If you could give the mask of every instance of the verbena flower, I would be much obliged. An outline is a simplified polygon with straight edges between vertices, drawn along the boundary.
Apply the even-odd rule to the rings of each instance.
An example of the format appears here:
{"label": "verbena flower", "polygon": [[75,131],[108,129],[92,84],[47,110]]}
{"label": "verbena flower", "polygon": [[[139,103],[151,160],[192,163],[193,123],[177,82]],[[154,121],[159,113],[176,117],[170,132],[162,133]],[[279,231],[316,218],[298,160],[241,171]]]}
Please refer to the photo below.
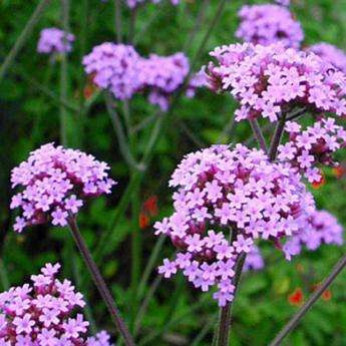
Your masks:
{"label": "verbena flower", "polygon": [[279,118],[280,114],[289,112],[296,108],[309,110],[314,113],[330,112],[342,116],[346,116],[346,102],[345,98],[346,92],[346,75],[313,53],[298,51],[291,49],[286,49],[280,44],[271,45],[266,47],[248,43],[217,47],[210,55],[215,57],[219,65],[210,64],[208,68],[209,80],[214,89],[219,89],[230,92],[240,103],[240,107],[236,112],[236,120],[250,119],[263,116],[273,122]]}
{"label": "verbena flower", "polygon": [[53,53],[69,53],[72,49],[72,44],[75,39],[74,35],[70,33],[64,31],[57,28],[46,28],[41,31],[40,36],[38,43],[37,50],[40,53],[48,54]]}
{"label": "verbena flower", "polygon": [[341,246],[343,243],[343,229],[335,217],[326,211],[316,211],[306,218],[306,226],[298,233],[289,238],[283,247],[283,250],[287,259],[291,259],[291,257],[300,254],[304,245],[309,250],[313,251],[319,248],[323,244],[332,244]]}
{"label": "verbena flower", "polygon": [[255,271],[260,270],[264,268],[264,262],[263,258],[259,249],[256,245],[253,245],[250,251],[247,255],[245,261],[243,270],[245,271],[249,271],[251,270]]}
{"label": "verbena flower", "polygon": [[[134,8],[140,4],[144,3],[148,0],[126,0],[128,7],[133,8]],[[170,2],[174,5],[178,5],[180,1],[181,0],[170,0]],[[160,0],[151,0],[151,2],[156,4],[162,1]]]}
{"label": "verbena flower", "polygon": [[[180,271],[197,287],[204,291],[216,286],[214,297],[221,307],[233,299],[235,265],[240,254],[249,253],[253,246],[254,238],[271,239],[276,242],[283,237],[292,235],[300,229],[301,223],[314,208],[313,198],[300,180],[300,175],[295,173],[290,166],[279,163],[271,163],[264,152],[255,149],[251,150],[239,144],[232,149],[227,146],[219,145],[187,155],[172,175],[169,185],[177,189],[173,196],[174,202],[174,214],[155,225],[157,235],[166,234],[179,251],[172,261],[165,258],[163,266],[159,267],[159,272],[168,278]],[[232,237],[233,241],[228,240]]]}
{"label": "verbena flower", "polygon": [[285,144],[279,146],[278,151],[278,159],[284,162],[288,162],[300,172],[304,174],[311,183],[320,181],[322,176],[317,166],[319,164],[327,165],[331,166],[336,164],[333,159],[333,153],[342,147],[346,147],[346,132],[344,128],[336,123],[333,118],[327,118],[315,122],[314,125],[308,127],[302,132],[301,127],[297,122],[287,122],[285,129],[289,134],[289,141]]}
{"label": "verbena flower", "polygon": [[304,36],[300,23],[294,19],[292,13],[286,8],[278,5],[266,4],[250,6],[246,5],[241,8],[238,14],[240,20],[240,24],[236,32],[236,37],[242,39],[243,41],[267,46],[274,43],[281,42],[286,47],[299,48]]}
{"label": "verbena flower", "polygon": [[11,179],[12,187],[21,187],[21,191],[12,197],[11,209],[21,208],[21,215],[16,218],[16,222],[14,226],[14,231],[21,232],[25,227],[46,222],[51,221],[53,225],[66,226],[69,215],[77,214],[84,202],[84,199],[110,193],[111,189],[115,182],[108,177],[108,173],[109,167],[106,163],[98,161],[91,155],[86,154],[78,150],[66,149],[61,146],[56,147],[51,143],[42,146],[38,149],[30,153],[28,160],[23,162],[12,170]]}
{"label": "verbena flower", "polygon": [[207,75],[205,69],[205,67],[202,67],[202,69],[196,73],[192,75],[187,86],[186,95],[189,99],[195,96],[197,89],[205,87],[209,87]]}
{"label": "verbena flower", "polygon": [[122,100],[131,98],[136,91],[140,88],[141,82],[139,77],[141,57],[136,51],[133,46],[121,44],[115,44],[110,42],[106,42],[94,47],[91,53],[90,53],[83,58],[83,64],[87,74],[94,76],[93,80],[96,85],[102,89],[108,90],[118,99]]}
{"label": "verbena flower", "polygon": [[41,270],[40,274],[31,276],[32,283],[16,287],[12,287],[7,291],[0,294],[0,344],[10,346],[14,345],[19,346],[39,345],[44,346],[110,346],[109,336],[106,332],[102,332],[93,337],[87,337],[89,329],[89,322],[85,321],[81,310],[85,305],[82,293],[75,292],[75,288],[70,281],[66,279],[60,281],[56,276],[60,268],[59,264],[52,265],[48,263]]}
{"label": "verbena flower", "polygon": [[328,62],[345,73],[346,71],[346,55],[344,51],[333,45],[328,43],[322,42],[317,44],[316,44],[309,47],[308,50],[314,53],[319,56],[324,60]]}
{"label": "verbena flower", "polygon": [[162,110],[167,111],[169,107],[169,96],[173,93],[180,87],[181,87],[189,71],[189,62],[187,57],[182,53],[177,53],[170,56],[159,56],[155,54],[151,54],[148,59],[141,59],[139,76],[141,83],[141,88],[149,91],[149,99],[150,103],[158,105]]}

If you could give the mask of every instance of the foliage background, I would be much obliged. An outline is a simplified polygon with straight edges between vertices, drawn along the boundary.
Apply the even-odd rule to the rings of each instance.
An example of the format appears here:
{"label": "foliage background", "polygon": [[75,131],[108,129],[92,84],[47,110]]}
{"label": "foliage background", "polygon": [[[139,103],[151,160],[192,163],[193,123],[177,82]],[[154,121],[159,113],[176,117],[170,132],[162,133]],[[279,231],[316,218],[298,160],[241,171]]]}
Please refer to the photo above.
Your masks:
{"label": "foliage background", "polygon": [[[85,92],[91,88],[81,66],[81,59],[93,46],[102,42],[115,40],[114,3],[95,0],[70,0],[68,25],[77,38],[73,53],[67,57],[67,84],[62,86],[60,80],[62,71],[61,62],[36,53],[36,46],[39,32],[43,27],[62,26],[60,1],[52,1],[0,86],[0,213],[1,289],[24,282],[47,261],[62,261],[65,276],[70,277],[89,302],[89,317],[96,329],[105,328],[114,333],[103,305],[94,289],[66,230],[43,226],[31,229],[19,236],[12,232],[13,216],[9,209],[11,193],[9,181],[10,170],[27,156],[30,151],[44,143],[60,141],[60,120],[62,112],[67,112],[67,144],[91,153],[100,159],[111,163],[112,175],[120,182],[110,198],[100,198],[90,202],[79,217],[80,227],[90,247],[95,250],[101,235],[111,227],[118,203],[128,183],[130,173],[119,152],[115,135],[101,95],[96,90],[91,98],[85,99]],[[172,113],[164,133],[155,149],[152,161],[139,188],[132,196],[132,206],[123,213],[107,241],[107,248],[98,258],[98,262],[117,299],[123,314],[132,325],[144,297],[138,297],[138,282],[158,240],[153,234],[152,223],[171,212],[171,192],[167,185],[171,173],[184,154],[220,140],[224,143],[243,141],[251,135],[248,123],[240,124],[229,134],[235,104],[229,95],[216,95],[202,89],[193,100],[182,98]],[[265,270],[244,275],[235,305],[231,345],[266,345],[298,308],[289,303],[288,296],[298,288],[302,288],[305,298],[311,293],[312,287],[324,278],[346,248],[342,247],[324,246],[314,253],[306,253],[290,262],[286,262],[281,254],[272,247],[262,244],[266,264]],[[143,345],[210,345],[214,326],[217,319],[217,306],[210,296],[190,288],[182,277],[157,282],[155,269],[143,289],[146,295],[156,283],[157,289],[140,321],[139,339]],[[180,6],[173,7],[164,1],[159,5],[149,5],[140,9],[136,15],[134,41],[137,49],[143,56],[153,52],[163,55],[185,50],[190,58],[194,57],[216,11],[219,1],[183,0]],[[331,300],[320,300],[287,341],[286,345],[346,345],[346,274],[342,273],[331,287]],[[325,40],[346,49],[346,2],[327,0],[294,0],[292,9],[304,28],[307,45]],[[0,4],[0,63],[13,45],[37,4],[36,1],[2,0]],[[226,1],[225,8],[196,64],[197,69],[208,61],[208,51],[219,45],[235,42],[234,33],[237,26],[237,11],[244,1]],[[313,192],[320,207],[332,211],[346,227],[346,214],[345,179],[337,179],[331,170],[326,170],[326,184]],[[151,219],[148,227],[139,229],[139,213],[145,200],[152,195],[158,196],[159,215]],[[156,113],[156,109],[148,104],[144,97],[138,96],[131,103],[132,122],[137,124]],[[133,149],[137,156],[141,154],[149,138],[152,125],[148,126],[137,135]],[[123,6],[122,29],[125,37],[129,36],[132,18],[129,11]],[[155,265],[165,256],[170,256],[174,250],[167,242],[159,250]],[[65,109],[59,103],[61,88],[67,93],[67,100],[73,110]],[[194,36],[190,35],[202,6],[207,7]],[[132,265],[133,234],[137,241],[136,264]]]}

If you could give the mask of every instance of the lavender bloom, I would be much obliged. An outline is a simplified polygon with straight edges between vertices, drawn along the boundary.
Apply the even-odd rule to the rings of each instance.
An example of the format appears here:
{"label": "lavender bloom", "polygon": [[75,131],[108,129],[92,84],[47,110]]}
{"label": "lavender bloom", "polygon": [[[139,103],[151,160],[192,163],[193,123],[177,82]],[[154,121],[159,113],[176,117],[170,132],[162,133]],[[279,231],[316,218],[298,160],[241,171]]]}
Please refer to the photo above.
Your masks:
{"label": "lavender bloom", "polygon": [[316,44],[309,47],[308,50],[314,53],[319,56],[324,60],[331,64],[342,71],[342,72],[346,73],[346,55],[344,51],[333,45],[328,43],[322,42],[317,44]]}
{"label": "lavender bloom", "polygon": [[182,53],[177,53],[173,55],[165,57],[151,54],[148,59],[142,59],[140,65],[140,71],[139,78],[141,82],[141,88],[149,91],[149,102],[158,105],[163,111],[167,111],[169,107],[169,97],[174,92],[182,85],[189,71],[189,62],[187,57]]}
{"label": "lavender bloom", "polygon": [[275,0],[275,1],[278,5],[285,6],[289,6],[290,4],[290,0]]}
{"label": "lavender bloom", "polygon": [[300,23],[294,19],[291,13],[287,8],[278,5],[264,4],[250,6],[246,5],[242,7],[238,14],[240,21],[240,25],[236,32],[236,37],[241,39],[246,42],[268,46],[267,45],[280,42],[287,48],[299,48],[304,36]]}
{"label": "lavender bloom", "polygon": [[207,75],[205,71],[205,67],[202,68],[202,69],[193,75],[192,76],[187,87],[186,94],[187,97],[190,98],[194,97],[198,88],[207,87],[209,87],[208,82]]}
{"label": "lavender bloom", "polygon": [[[259,238],[277,241],[283,237],[291,235],[298,231],[309,213],[314,210],[314,200],[300,180],[300,176],[288,164],[270,163],[264,152],[255,149],[251,150],[239,144],[232,149],[227,146],[219,145],[187,155],[172,175],[169,185],[178,189],[173,195],[174,203],[174,214],[155,225],[157,235],[162,234],[169,236],[173,244],[179,251],[173,262],[165,258],[163,266],[158,269],[167,279],[180,270],[194,286],[204,291],[216,286],[217,291],[214,295],[220,306],[224,306],[227,302],[232,301],[234,288],[233,281],[235,266],[239,254],[250,253],[255,239]],[[228,239],[230,230],[237,233],[232,244]]]}
{"label": "lavender bloom", "polygon": [[320,171],[315,165],[322,164],[331,166],[335,164],[332,155],[336,150],[346,146],[346,132],[343,127],[336,124],[334,118],[329,118],[316,121],[313,126],[309,126],[303,131],[300,130],[300,125],[294,122],[287,122],[285,129],[289,134],[289,142],[278,147],[278,159],[284,162],[288,162],[300,172],[305,175],[310,182],[319,182],[322,178]]}
{"label": "lavender bloom", "polygon": [[14,227],[14,231],[21,232],[25,227],[46,222],[50,220],[53,225],[66,226],[69,215],[73,215],[77,213],[82,206],[85,198],[98,196],[102,194],[109,194],[115,182],[108,177],[109,166],[105,163],[96,160],[92,155],[88,155],[80,151],[71,149],[66,149],[60,146],[56,147],[52,144],[46,144],[31,153],[27,161],[23,162],[12,170],[11,179],[12,187],[20,186],[24,189],[12,197],[11,209],[21,208],[22,215],[17,217]]}
{"label": "lavender bloom", "polygon": [[236,112],[236,120],[250,119],[262,116],[273,122],[278,120],[280,114],[288,112],[295,107],[308,109],[318,114],[325,112],[335,113],[339,116],[346,116],[346,78],[345,74],[335,68],[313,53],[297,51],[293,49],[286,49],[280,44],[267,46],[255,45],[248,43],[218,47],[210,54],[217,59],[219,66],[210,63],[208,67],[209,82],[213,88],[228,91],[240,102],[240,107]]}
{"label": "lavender bloom", "polygon": [[109,335],[105,332],[98,333],[95,337],[87,338],[89,322],[85,321],[82,313],[75,311],[84,307],[85,303],[82,294],[75,291],[75,288],[69,280],[61,281],[55,277],[60,268],[60,264],[53,265],[48,263],[41,270],[40,274],[31,276],[32,284],[25,284],[19,287],[12,287],[7,291],[0,294],[0,344],[9,346],[22,345],[90,346],[110,346]]}
{"label": "lavender bloom", "polygon": [[116,98],[121,100],[130,99],[133,95],[141,87],[141,82],[139,78],[140,70],[140,63],[142,59],[132,46],[107,42],[93,48],[92,52],[87,55],[83,58],[83,63],[86,73],[92,75],[94,83],[99,87],[111,91]]}
{"label": "lavender bloom", "polygon": [[264,261],[259,249],[256,245],[253,245],[252,248],[248,254],[247,254],[243,270],[245,271],[249,271],[251,270],[256,271],[260,270],[264,268]]}
{"label": "lavender bloom", "polygon": [[323,244],[333,244],[341,246],[343,243],[343,229],[335,217],[326,211],[314,211],[306,220],[306,226],[298,233],[289,238],[283,247],[283,250],[288,260],[293,256],[300,254],[304,245],[305,245],[308,250],[315,251]]}
{"label": "lavender bloom", "polygon": [[38,43],[37,50],[40,53],[48,54],[53,53],[69,53],[72,49],[72,44],[75,39],[74,35],[70,33],[65,32],[57,28],[46,28],[41,31],[40,36]]}

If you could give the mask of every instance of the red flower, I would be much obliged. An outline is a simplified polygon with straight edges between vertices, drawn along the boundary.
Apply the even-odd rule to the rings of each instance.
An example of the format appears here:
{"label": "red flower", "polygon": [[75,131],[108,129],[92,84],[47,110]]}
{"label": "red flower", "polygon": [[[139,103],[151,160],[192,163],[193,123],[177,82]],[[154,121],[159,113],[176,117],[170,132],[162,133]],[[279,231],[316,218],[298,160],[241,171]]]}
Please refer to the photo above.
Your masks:
{"label": "red flower", "polygon": [[319,189],[320,187],[324,186],[326,182],[326,178],[324,173],[323,172],[322,170],[321,172],[321,177],[320,181],[316,182],[314,182],[312,183],[312,187],[315,189]]}
{"label": "red flower", "polygon": [[139,215],[139,225],[141,229],[144,229],[148,227],[150,223],[150,219],[148,215],[142,212]]}
{"label": "red flower", "polygon": [[293,293],[288,296],[288,300],[291,305],[300,306],[303,302],[304,298],[303,293],[301,288],[297,288]]}
{"label": "red flower", "polygon": [[152,195],[154,196],[151,196],[144,202],[143,207],[144,210],[149,213],[150,216],[155,216],[158,214],[158,210],[157,201],[158,199],[156,195]]}

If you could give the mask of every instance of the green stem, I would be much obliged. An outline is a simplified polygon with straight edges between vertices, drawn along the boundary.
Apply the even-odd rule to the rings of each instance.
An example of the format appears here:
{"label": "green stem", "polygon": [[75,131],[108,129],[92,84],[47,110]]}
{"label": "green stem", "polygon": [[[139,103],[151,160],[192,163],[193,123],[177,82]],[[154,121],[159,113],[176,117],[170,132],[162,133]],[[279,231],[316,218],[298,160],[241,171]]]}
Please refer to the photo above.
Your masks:
{"label": "green stem", "polygon": [[279,346],[287,335],[294,330],[300,321],[305,315],[309,310],[317,301],[323,293],[331,284],[346,266],[346,255],[344,255],[336,264],[328,276],[324,281],[309,298],[305,303],[290,320],[270,344],[270,346]]}
{"label": "green stem", "polygon": [[279,144],[280,144],[284,129],[287,115],[286,113],[283,113],[280,118],[277,124],[271,143],[268,156],[269,156],[270,161],[275,161],[278,149]]}
{"label": "green stem", "polygon": [[114,9],[115,27],[117,42],[120,43],[122,42],[122,24],[121,5],[121,0],[114,0]]}
{"label": "green stem", "polygon": [[267,153],[267,146],[266,141],[263,135],[263,133],[257,119],[250,119],[249,121],[255,137],[261,149],[266,153]]}
{"label": "green stem", "polygon": [[0,68],[0,84],[7,71],[11,65],[14,61],[17,55],[21,49],[24,45],[31,34],[34,28],[40,19],[48,5],[50,4],[51,0],[41,0],[30,18],[26,24],[23,30],[20,35],[17,39],[14,45],[6,57]]}

